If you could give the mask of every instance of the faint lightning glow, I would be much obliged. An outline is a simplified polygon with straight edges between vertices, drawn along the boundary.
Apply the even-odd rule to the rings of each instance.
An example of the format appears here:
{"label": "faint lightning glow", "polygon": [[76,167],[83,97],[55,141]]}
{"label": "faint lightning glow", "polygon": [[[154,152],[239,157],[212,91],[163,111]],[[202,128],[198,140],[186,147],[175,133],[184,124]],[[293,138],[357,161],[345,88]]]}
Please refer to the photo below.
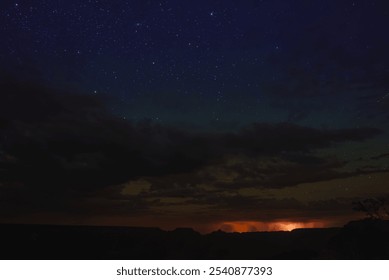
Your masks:
{"label": "faint lightning glow", "polygon": [[282,221],[267,222],[247,221],[229,221],[216,225],[216,229],[228,232],[245,232],[268,231],[291,231],[295,229],[302,228],[318,228],[327,226],[325,222],[312,221],[306,222]]}

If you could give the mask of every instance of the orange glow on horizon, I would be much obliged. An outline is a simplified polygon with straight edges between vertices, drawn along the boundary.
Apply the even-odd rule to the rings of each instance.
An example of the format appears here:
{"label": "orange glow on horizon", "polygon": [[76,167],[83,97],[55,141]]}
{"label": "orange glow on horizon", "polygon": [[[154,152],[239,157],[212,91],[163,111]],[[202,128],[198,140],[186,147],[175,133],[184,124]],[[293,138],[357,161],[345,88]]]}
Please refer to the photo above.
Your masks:
{"label": "orange glow on horizon", "polygon": [[302,228],[319,228],[327,226],[324,222],[319,222],[313,221],[305,222],[283,221],[268,222],[246,221],[234,221],[232,222],[225,222],[217,225],[217,229],[227,232],[245,232],[268,231],[291,231],[295,229]]}

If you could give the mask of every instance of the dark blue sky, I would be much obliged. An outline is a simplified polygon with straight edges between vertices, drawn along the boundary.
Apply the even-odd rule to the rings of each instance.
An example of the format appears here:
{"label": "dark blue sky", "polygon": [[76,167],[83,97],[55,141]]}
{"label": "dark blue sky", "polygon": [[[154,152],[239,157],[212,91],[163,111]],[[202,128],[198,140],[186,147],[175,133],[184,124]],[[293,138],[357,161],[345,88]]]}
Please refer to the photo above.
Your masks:
{"label": "dark blue sky", "polygon": [[[135,209],[145,215],[165,212],[165,225],[180,224],[169,219],[188,205],[188,215],[199,217],[199,224],[222,222],[225,216],[232,215],[236,221],[262,221],[264,216],[252,214],[250,207],[263,207],[271,212],[267,219],[281,219],[289,208],[298,209],[292,218],[299,221],[310,218],[338,221],[349,217],[344,212],[351,200],[370,196],[363,188],[371,188],[371,178],[377,178],[373,195],[387,196],[386,178],[388,165],[389,119],[389,1],[260,0],[134,1],[81,1],[71,0],[41,1],[5,0],[0,2],[0,72],[2,76],[2,91],[0,125],[4,124],[0,161],[7,167],[8,180],[36,190],[38,205],[32,203],[29,211],[40,211],[41,195],[51,196],[46,188],[38,188],[40,172],[48,166],[58,166],[54,174],[76,180],[102,201],[97,206],[87,199],[84,192],[72,197],[65,182],[58,187],[61,194],[72,198],[60,200],[64,208],[58,209],[49,203],[46,208],[60,212],[74,204],[81,209],[104,209],[120,223],[130,224],[117,217]],[[119,193],[129,201],[122,210],[112,213],[105,208],[116,202],[114,192]],[[26,167],[41,153],[48,153],[31,173]],[[31,175],[15,180],[10,170],[23,170]],[[209,209],[215,210],[215,217],[208,220]],[[108,175],[93,177],[100,171],[106,171]],[[308,209],[318,210],[316,214],[306,214]],[[42,185],[51,185],[48,178]],[[132,158],[128,163],[124,156]]]}
{"label": "dark blue sky", "polygon": [[375,109],[364,107],[361,97],[381,98],[388,94],[388,38],[384,28],[389,25],[388,4],[384,1],[280,1],[132,1],[33,1],[4,1],[1,5],[1,62],[18,75],[42,79],[45,83],[61,88],[65,87],[87,94],[105,95],[114,113],[128,119],[150,118],[157,121],[173,123],[194,123],[203,126],[228,127],[242,125],[255,121],[305,121],[313,125],[335,125],[335,121],[326,110],[345,115],[352,122],[361,114],[380,114]]}

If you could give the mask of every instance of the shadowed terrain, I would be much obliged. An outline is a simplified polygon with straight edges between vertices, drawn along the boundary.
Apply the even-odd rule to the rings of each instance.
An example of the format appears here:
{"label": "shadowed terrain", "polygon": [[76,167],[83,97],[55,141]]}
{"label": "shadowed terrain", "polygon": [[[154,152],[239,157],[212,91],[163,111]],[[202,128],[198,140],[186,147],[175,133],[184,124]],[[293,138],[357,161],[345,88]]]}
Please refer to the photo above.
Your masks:
{"label": "shadowed terrain", "polygon": [[204,235],[198,233],[191,229],[182,228],[171,231],[165,231],[155,228],[113,227],[79,226],[25,225],[1,225],[0,229],[3,240],[2,248],[0,254],[0,259],[389,259],[389,222],[378,220],[353,221],[341,228],[303,229],[297,229],[290,232],[263,232],[241,233],[227,233],[219,231]]}

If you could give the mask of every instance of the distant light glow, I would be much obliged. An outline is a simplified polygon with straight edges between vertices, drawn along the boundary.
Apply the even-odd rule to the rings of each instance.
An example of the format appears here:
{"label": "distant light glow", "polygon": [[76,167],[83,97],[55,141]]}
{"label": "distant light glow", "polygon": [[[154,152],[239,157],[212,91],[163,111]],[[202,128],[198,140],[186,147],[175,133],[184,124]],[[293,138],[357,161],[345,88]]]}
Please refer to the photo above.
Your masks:
{"label": "distant light glow", "polygon": [[325,227],[327,223],[320,221],[299,222],[289,221],[280,221],[268,222],[246,221],[231,221],[225,222],[217,225],[217,229],[227,232],[245,232],[268,231],[291,231],[295,229],[302,228],[318,228]]}

